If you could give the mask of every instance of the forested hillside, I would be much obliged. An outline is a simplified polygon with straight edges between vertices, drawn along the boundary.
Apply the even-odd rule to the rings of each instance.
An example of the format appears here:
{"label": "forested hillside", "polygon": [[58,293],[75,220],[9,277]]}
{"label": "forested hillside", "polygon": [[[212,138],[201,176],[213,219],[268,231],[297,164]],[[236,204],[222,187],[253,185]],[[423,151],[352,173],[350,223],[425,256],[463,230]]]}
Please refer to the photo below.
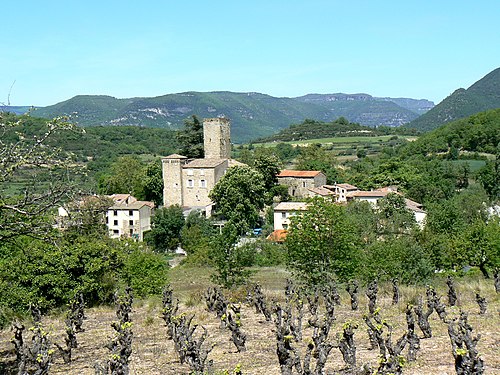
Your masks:
{"label": "forested hillside", "polygon": [[423,131],[431,130],[437,128],[443,124],[481,112],[491,109],[500,108],[500,68],[497,68],[475,83],[467,89],[462,88],[458,89],[426,113],[411,122],[406,126]]}
{"label": "forested hillside", "polygon": [[307,119],[301,123],[292,125],[288,128],[282,130],[278,133],[271,136],[255,140],[254,143],[275,142],[283,142],[303,140],[338,137],[361,136],[373,136],[395,134],[415,135],[417,133],[414,129],[386,127],[387,126],[373,127],[363,126],[359,124],[350,122],[342,116],[340,118],[331,122],[324,122]]}
{"label": "forested hillside", "polygon": [[368,126],[399,126],[416,118],[426,108],[432,107],[432,102],[401,98],[397,99],[386,98],[378,99],[366,94],[349,95],[345,94],[313,94],[295,98],[279,98],[257,93],[211,92],[187,92],[150,98],[117,99],[109,96],[80,95],[55,105],[36,109],[35,115],[48,118],[63,115],[71,115],[78,124],[85,127],[100,125],[126,125],[180,129],[184,119],[194,114],[202,118],[225,116],[232,120],[232,140],[236,143],[248,141],[257,137],[268,136],[294,123],[300,122],[307,118],[322,121],[332,121],[342,116],[353,122]]}

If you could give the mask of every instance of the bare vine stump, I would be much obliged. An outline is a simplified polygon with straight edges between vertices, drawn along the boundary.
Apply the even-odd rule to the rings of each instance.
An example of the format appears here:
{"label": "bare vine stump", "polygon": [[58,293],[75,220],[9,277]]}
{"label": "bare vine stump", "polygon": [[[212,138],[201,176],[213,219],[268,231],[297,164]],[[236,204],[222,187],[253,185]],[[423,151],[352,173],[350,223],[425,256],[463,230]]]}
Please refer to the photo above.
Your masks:
{"label": "bare vine stump", "polygon": [[392,303],[393,305],[397,305],[399,303],[400,295],[399,287],[397,278],[393,278],[391,281],[392,283],[393,295],[392,299]]}
{"label": "bare vine stump", "polygon": [[347,284],[346,290],[350,296],[351,304],[351,309],[354,311],[358,309],[358,304],[359,306],[358,299],[358,293],[359,285],[357,280],[353,280]]}
{"label": "bare vine stump", "polygon": [[448,275],[446,283],[448,287],[448,302],[449,306],[455,306],[457,302],[457,294],[453,278],[449,275]]}
{"label": "bare vine stump", "polygon": [[422,299],[420,298],[418,302],[417,306],[415,306],[414,310],[417,316],[417,321],[420,328],[425,338],[432,338],[432,330],[428,318],[432,314],[433,310],[432,306],[427,305],[427,309],[428,310],[424,311]]}
{"label": "bare vine stump", "polygon": [[420,349],[420,339],[415,331],[415,315],[413,311],[413,307],[407,304],[406,309],[406,313],[407,329],[408,327],[407,334],[407,339],[409,347],[408,349],[407,360],[411,362],[416,360],[418,350]]}
{"label": "bare vine stump", "polygon": [[367,289],[366,294],[369,300],[368,305],[368,309],[370,314],[374,314],[375,312],[376,306],[376,302],[378,290],[378,284],[376,279],[369,284]]}
{"label": "bare vine stump", "polygon": [[486,312],[487,308],[487,301],[485,297],[481,297],[479,293],[480,292],[476,292],[475,297],[477,303],[478,303],[480,310],[479,314],[483,316]]}
{"label": "bare vine stump", "polygon": [[499,270],[495,270],[494,275],[494,284],[496,293],[500,293],[500,272]]}
{"label": "bare vine stump", "polygon": [[240,311],[241,309],[239,305],[232,304],[229,308],[233,311],[227,313],[227,325],[232,334],[231,338],[233,342],[236,347],[238,352],[246,351],[245,343],[246,341],[246,334],[241,331],[241,315]]}
{"label": "bare vine stump", "polygon": [[448,327],[448,333],[450,337],[452,348],[452,353],[455,359],[455,369],[458,375],[478,375],[483,374],[484,368],[483,362],[478,353],[476,346],[481,336],[472,337],[472,328],[467,321],[467,313],[461,312],[457,323],[456,321],[449,322]]}
{"label": "bare vine stump", "polygon": [[342,337],[338,341],[338,345],[339,349],[342,353],[343,359],[349,369],[354,369],[356,366],[356,347],[354,341],[354,330],[358,328],[358,324],[347,321],[349,322],[344,323]]}

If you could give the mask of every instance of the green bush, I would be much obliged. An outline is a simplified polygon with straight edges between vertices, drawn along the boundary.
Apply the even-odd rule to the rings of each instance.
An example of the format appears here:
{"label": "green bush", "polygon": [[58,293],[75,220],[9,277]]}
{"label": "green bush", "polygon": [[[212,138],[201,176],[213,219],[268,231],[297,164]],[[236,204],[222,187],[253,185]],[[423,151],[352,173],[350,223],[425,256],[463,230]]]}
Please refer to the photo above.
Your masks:
{"label": "green bush", "polygon": [[148,249],[140,247],[135,247],[124,259],[124,264],[122,274],[123,279],[133,290],[136,297],[145,297],[151,295],[160,295],[167,281],[168,273],[168,264],[165,258],[158,254],[154,253]]}

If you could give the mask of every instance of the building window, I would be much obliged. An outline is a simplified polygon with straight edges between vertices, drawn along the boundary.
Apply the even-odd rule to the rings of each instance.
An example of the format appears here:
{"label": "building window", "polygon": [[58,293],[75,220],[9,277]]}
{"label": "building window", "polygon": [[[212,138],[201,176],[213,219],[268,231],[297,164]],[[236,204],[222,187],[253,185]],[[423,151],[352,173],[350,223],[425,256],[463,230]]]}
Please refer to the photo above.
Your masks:
{"label": "building window", "polygon": [[109,222],[109,219],[107,215],[106,217],[106,224],[110,223]]}
{"label": "building window", "polygon": [[133,229],[130,229],[129,232],[130,236],[132,236],[134,232]]}
{"label": "building window", "polygon": [[114,220],[113,223],[114,226],[117,226],[118,224],[118,220]]}
{"label": "building window", "polygon": [[118,215],[118,211],[116,210],[114,210],[113,213],[114,216],[117,216]]}
{"label": "building window", "polygon": [[190,188],[194,187],[194,180],[192,179],[188,179],[187,182],[187,187],[192,187]]}
{"label": "building window", "polygon": [[133,226],[134,224],[133,220],[129,220],[129,226]]}
{"label": "building window", "polygon": [[203,179],[199,181],[199,186],[202,188],[206,188],[206,180],[203,180]]}
{"label": "building window", "polygon": [[187,174],[188,176],[192,176],[194,174],[193,169],[187,169]]}
{"label": "building window", "polygon": [[281,215],[282,218],[286,218],[286,212],[282,212]]}
{"label": "building window", "polygon": [[133,210],[129,210],[129,216],[133,216],[134,212]]}
{"label": "building window", "polygon": [[284,230],[288,229],[288,224],[283,224],[282,226]]}
{"label": "building window", "polygon": [[204,169],[200,169],[200,176],[204,176],[205,174],[205,173]]}
{"label": "building window", "polygon": [[116,235],[120,234],[119,233],[119,230],[115,230],[117,229],[113,230],[113,234]]}
{"label": "building window", "polygon": [[305,188],[307,184],[306,181],[302,181],[302,187]]}

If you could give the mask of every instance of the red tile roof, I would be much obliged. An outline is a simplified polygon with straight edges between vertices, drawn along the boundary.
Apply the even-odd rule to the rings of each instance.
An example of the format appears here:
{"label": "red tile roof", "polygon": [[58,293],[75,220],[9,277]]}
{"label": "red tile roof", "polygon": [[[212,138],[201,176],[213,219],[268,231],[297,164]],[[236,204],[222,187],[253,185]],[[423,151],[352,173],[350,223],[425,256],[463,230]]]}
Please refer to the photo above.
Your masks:
{"label": "red tile roof", "polygon": [[283,229],[279,230],[276,230],[271,233],[267,238],[268,240],[276,242],[284,242],[284,239],[285,241],[287,235],[287,231]]}
{"label": "red tile roof", "polygon": [[304,178],[310,177],[314,177],[323,172],[319,171],[308,171],[288,170],[283,170],[276,176],[279,177],[306,177]]}

